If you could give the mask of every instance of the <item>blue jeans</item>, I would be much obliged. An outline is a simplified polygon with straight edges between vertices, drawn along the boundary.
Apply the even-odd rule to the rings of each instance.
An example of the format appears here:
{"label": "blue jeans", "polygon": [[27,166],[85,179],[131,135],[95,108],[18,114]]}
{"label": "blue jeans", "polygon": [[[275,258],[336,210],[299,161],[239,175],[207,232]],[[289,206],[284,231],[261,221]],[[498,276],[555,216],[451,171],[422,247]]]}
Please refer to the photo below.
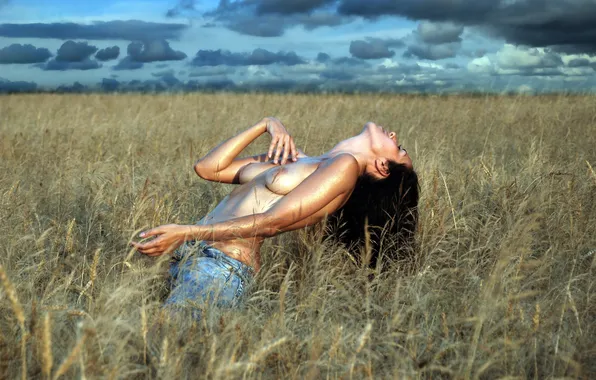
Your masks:
{"label": "blue jeans", "polygon": [[215,306],[225,308],[232,308],[240,305],[248,288],[253,281],[253,272],[252,268],[201,241],[191,241],[183,244],[173,253],[169,271],[171,278],[171,293],[163,306],[174,309],[192,307],[192,315],[197,319],[201,318],[202,310],[206,307]]}

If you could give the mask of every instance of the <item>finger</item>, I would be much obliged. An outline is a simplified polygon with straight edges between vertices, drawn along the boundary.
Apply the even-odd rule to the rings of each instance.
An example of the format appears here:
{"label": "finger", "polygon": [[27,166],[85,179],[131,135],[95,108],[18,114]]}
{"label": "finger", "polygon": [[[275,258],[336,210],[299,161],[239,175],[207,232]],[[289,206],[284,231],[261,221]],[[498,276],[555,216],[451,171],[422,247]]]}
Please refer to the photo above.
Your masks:
{"label": "finger", "polygon": [[276,165],[277,163],[282,151],[283,145],[283,140],[280,139],[276,149],[275,155],[273,160]]}
{"label": "finger", "polygon": [[131,245],[136,249],[139,251],[141,251],[150,247],[149,244],[151,242],[143,243],[131,242]]}
{"label": "finger", "polygon": [[160,238],[156,238],[158,239],[155,239],[140,245],[139,248],[144,250],[153,248],[158,247],[160,247],[162,243],[162,241]]}
{"label": "finger", "polygon": [[295,143],[293,139],[291,139],[291,150],[292,160],[295,161],[297,160],[297,149]]}
{"label": "finger", "polygon": [[159,248],[153,248],[151,249],[140,251],[144,254],[148,256],[157,256],[163,253],[163,250]]}
{"label": "finger", "polygon": [[288,157],[291,151],[290,142],[290,138],[288,137],[287,136],[284,142],[284,147],[283,154],[281,162],[282,165],[286,164]]}
{"label": "finger", "polygon": [[268,158],[272,158],[273,152],[276,145],[278,141],[278,138],[273,138],[270,145],[267,155]]}
{"label": "finger", "polygon": [[163,233],[161,227],[157,227],[140,233],[139,236],[143,238],[147,237],[156,236]]}

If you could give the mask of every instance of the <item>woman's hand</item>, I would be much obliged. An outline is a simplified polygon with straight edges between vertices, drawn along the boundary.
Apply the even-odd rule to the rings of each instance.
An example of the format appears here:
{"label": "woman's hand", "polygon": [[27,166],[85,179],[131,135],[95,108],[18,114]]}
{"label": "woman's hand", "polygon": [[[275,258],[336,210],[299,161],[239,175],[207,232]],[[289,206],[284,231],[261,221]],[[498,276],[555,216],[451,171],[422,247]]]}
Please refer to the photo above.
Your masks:
{"label": "woman's hand", "polygon": [[[268,133],[272,136],[272,140],[269,149],[267,157],[269,158],[273,158],[273,163],[277,164],[281,154],[281,159],[280,164],[282,165],[286,163],[289,157],[292,161],[296,161],[298,156],[298,152],[293,139],[279,120],[271,117],[265,118]],[[275,155],[273,156],[274,151]]]}
{"label": "woman's hand", "polygon": [[140,233],[139,236],[142,238],[156,236],[156,238],[150,241],[143,243],[131,242],[131,244],[140,252],[149,256],[159,256],[165,253],[170,253],[181,245],[185,240],[185,236],[189,231],[188,226],[173,224],[166,224]]}

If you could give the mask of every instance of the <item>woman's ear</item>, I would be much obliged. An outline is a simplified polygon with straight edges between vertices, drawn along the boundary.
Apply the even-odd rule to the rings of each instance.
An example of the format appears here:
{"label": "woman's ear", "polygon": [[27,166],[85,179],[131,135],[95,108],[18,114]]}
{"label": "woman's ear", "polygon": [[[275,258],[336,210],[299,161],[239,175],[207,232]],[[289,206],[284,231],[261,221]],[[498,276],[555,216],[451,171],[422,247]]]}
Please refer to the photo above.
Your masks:
{"label": "woman's ear", "polygon": [[388,160],[387,158],[381,157],[383,158],[379,158],[375,159],[375,167],[378,173],[384,178],[388,177],[390,173],[389,169]]}

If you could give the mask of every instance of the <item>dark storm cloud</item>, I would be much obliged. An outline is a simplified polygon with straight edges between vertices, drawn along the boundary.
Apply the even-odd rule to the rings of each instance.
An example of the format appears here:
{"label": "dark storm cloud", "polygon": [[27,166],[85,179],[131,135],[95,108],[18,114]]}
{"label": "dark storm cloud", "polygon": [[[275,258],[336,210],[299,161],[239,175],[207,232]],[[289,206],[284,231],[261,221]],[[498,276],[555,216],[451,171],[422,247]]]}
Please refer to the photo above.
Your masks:
{"label": "dark storm cloud", "polygon": [[117,80],[109,78],[103,78],[101,84],[100,82],[100,86],[104,92],[112,92],[117,91],[121,83]]}
{"label": "dark storm cloud", "polygon": [[329,54],[323,52],[319,52],[316,58],[316,61],[320,63],[324,63],[329,61],[331,58],[329,55]]}
{"label": "dark storm cloud", "polygon": [[[460,0],[456,1],[436,0],[296,0],[248,0],[240,1],[220,0],[219,6],[213,11],[205,14],[225,23],[230,28],[242,33],[263,36],[281,36],[286,27],[300,24],[299,16],[309,16],[322,12],[334,10],[336,15],[345,16],[342,20],[334,20],[337,24],[351,21],[350,17],[362,17],[372,19],[384,16],[399,16],[414,20],[453,23],[454,27],[443,33],[437,33],[433,30],[423,33],[426,37],[426,43],[435,44],[439,41],[452,42],[461,26],[479,26],[494,35],[504,38],[509,42],[537,47],[555,46],[561,52],[570,53],[596,53],[596,1],[592,0]],[[266,18],[274,15],[278,18]],[[267,21],[266,26],[260,20]],[[255,25],[250,25],[251,18]]]}
{"label": "dark storm cloud", "polygon": [[131,59],[129,55],[119,61],[117,65],[115,65],[112,69],[117,71],[124,70],[136,70],[140,69],[145,65],[141,62],[138,62]]}
{"label": "dark storm cloud", "polygon": [[86,86],[82,85],[80,82],[76,81],[71,85],[62,85],[57,88],[56,91],[60,93],[82,93],[89,90]]}
{"label": "dark storm cloud", "polygon": [[418,24],[417,29],[409,36],[405,38],[409,40],[409,45],[403,57],[416,57],[420,59],[437,60],[455,57],[460,49],[462,40],[461,36],[464,30],[463,26],[454,24],[449,22],[437,22],[423,21]]}
{"label": "dark storm cloud", "polygon": [[573,59],[568,62],[567,66],[570,67],[588,67],[592,65],[590,61],[588,59],[582,58],[576,58],[578,59]]}
{"label": "dark storm cloud", "polygon": [[100,61],[106,61],[118,58],[118,57],[120,53],[120,49],[117,45],[112,47],[108,47],[100,50],[96,53],[95,58]]}
{"label": "dark storm cloud", "polygon": [[366,40],[356,40],[351,42],[349,50],[351,55],[357,58],[364,59],[370,59],[389,58],[395,56],[395,51],[389,49],[393,47],[404,47],[404,42],[398,39],[387,39],[369,38]]}
{"label": "dark storm cloud", "polygon": [[96,22],[88,25],[84,24],[70,23],[43,23],[21,24],[0,24],[0,36],[12,38],[49,38],[65,40],[70,39],[109,40],[143,40],[166,39],[177,39],[189,26],[184,24],[164,23],[158,23],[133,20],[124,21],[116,20],[118,21]]}
{"label": "dark storm cloud", "polygon": [[166,40],[151,40],[153,41],[137,42],[133,42],[129,44],[127,50],[128,54],[133,61],[140,62],[171,61],[184,60],[187,56],[185,53],[180,51],[174,51]]}
{"label": "dark storm cloud", "polygon": [[174,87],[179,85],[183,83],[178,79],[176,77],[173,73],[167,73],[167,74],[160,76],[160,80],[170,87]]}
{"label": "dark storm cloud", "polygon": [[41,63],[46,61],[52,55],[48,49],[44,48],[36,48],[35,46],[28,44],[23,45],[19,44],[13,44],[0,49],[0,64],[20,64]]}
{"label": "dark storm cloud", "polygon": [[82,61],[73,62],[65,61],[59,61],[56,59],[52,59],[46,63],[37,66],[44,70],[49,71],[56,71],[79,70],[88,70],[97,69],[102,67],[96,60],[86,59]]}
{"label": "dark storm cloud", "polygon": [[278,37],[283,35],[286,27],[276,16],[261,17],[257,20],[253,17],[247,17],[243,15],[224,18],[224,25],[229,29],[239,33],[259,37]]}
{"label": "dark storm cloud", "polygon": [[286,14],[305,13],[309,13],[314,9],[334,3],[336,0],[258,0],[243,1],[246,3],[254,4],[256,7],[257,14],[270,13]]}
{"label": "dark storm cloud", "polygon": [[325,26],[337,26],[351,21],[352,17],[347,17],[327,9],[310,11],[323,5],[334,3],[336,0],[252,0],[231,2],[227,0],[220,0],[219,6],[215,10],[205,13],[206,17],[211,18],[225,27],[242,34],[263,37],[277,37],[283,35],[286,29],[299,25],[309,30]]}
{"label": "dark storm cloud", "polygon": [[90,45],[86,42],[75,42],[70,40],[65,42],[64,42],[58,50],[55,58],[43,64],[36,65],[44,70],[49,71],[83,70],[88,70],[97,69],[102,66],[95,60],[90,59],[90,56],[98,50],[97,47]]}
{"label": "dark storm cloud", "polygon": [[596,53],[596,2],[592,0],[532,0],[520,1],[498,0],[465,0],[455,1],[433,0],[366,0],[340,0],[338,10],[340,14],[372,18],[390,15],[400,16],[417,20],[444,21],[468,25],[483,26],[491,30],[495,34],[513,43],[534,46],[559,46],[567,51]]}
{"label": "dark storm cloud", "polygon": [[152,73],[150,74],[154,77],[163,77],[169,75],[174,75],[174,72],[176,72],[172,69],[168,69],[170,70],[159,71],[159,72]]}
{"label": "dark storm cloud", "polygon": [[433,60],[437,60],[455,57],[460,47],[460,43],[438,44],[440,45],[422,44],[409,45],[406,51],[403,56],[407,58],[416,57],[422,59]]}
{"label": "dark storm cloud", "polygon": [[465,27],[447,22],[438,22],[440,23],[423,21],[418,24],[417,33],[422,42],[429,44],[441,44],[455,42],[461,42],[461,35]]}
{"label": "dark storm cloud", "polygon": [[195,6],[196,1],[194,0],[179,0],[177,4],[166,12],[166,17],[176,17],[189,12],[195,12],[196,10]]}
{"label": "dark storm cloud", "polygon": [[11,81],[0,78],[0,93],[10,93],[31,92],[36,91],[38,87],[36,83],[32,82],[20,81]]}
{"label": "dark storm cloud", "polygon": [[86,42],[75,42],[70,40],[63,43],[57,52],[56,61],[69,62],[80,62],[88,59],[90,55],[95,53],[98,49],[97,47],[90,45]]}
{"label": "dark storm cloud", "polygon": [[224,50],[199,50],[193,60],[191,64],[195,66],[216,66],[220,65],[235,66],[261,65],[280,64],[292,66],[306,62],[294,52],[279,52],[275,53],[259,48],[250,53],[235,53]]}
{"label": "dark storm cloud", "polygon": [[323,79],[346,81],[353,80],[356,76],[352,73],[348,72],[344,70],[337,70],[329,69],[324,71],[319,75]]}

